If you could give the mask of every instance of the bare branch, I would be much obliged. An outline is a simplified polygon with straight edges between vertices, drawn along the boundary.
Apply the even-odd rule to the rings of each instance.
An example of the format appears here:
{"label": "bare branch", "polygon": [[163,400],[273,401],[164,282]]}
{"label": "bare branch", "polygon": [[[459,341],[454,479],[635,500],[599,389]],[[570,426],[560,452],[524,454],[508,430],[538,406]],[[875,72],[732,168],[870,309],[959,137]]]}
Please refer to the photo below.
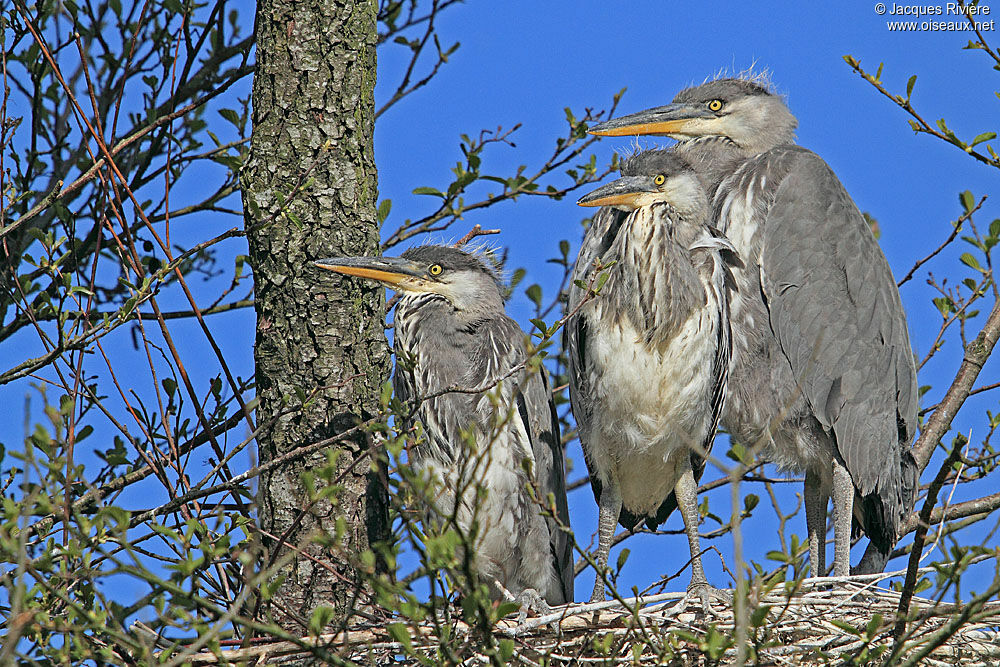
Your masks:
{"label": "bare branch", "polygon": [[954,418],[972,391],[973,385],[1000,337],[1000,302],[995,302],[986,322],[975,340],[967,347],[961,364],[951,385],[937,408],[926,422],[912,450],[920,471],[926,467],[939,441],[948,431]]}

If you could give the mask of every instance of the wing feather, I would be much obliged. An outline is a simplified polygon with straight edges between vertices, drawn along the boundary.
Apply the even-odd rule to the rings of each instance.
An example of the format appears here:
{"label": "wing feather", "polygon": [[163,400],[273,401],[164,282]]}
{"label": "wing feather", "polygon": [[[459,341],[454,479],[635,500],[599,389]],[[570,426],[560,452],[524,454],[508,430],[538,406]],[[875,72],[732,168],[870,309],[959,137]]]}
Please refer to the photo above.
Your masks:
{"label": "wing feather", "polygon": [[761,266],[761,282],[772,328],[811,409],[821,424],[835,435],[838,450],[863,498],[877,493],[887,510],[901,495],[900,456],[912,438],[916,423],[916,377],[905,317],[890,268],[864,218],[830,168],[818,156],[798,148],[799,155],[777,187],[765,221]]}
{"label": "wing feather", "polygon": [[[595,499],[599,500],[601,492],[601,483],[594,471],[587,448],[589,429],[591,418],[588,404],[584,397],[593,396],[593,389],[588,386],[586,369],[587,365],[586,355],[587,327],[585,318],[577,314],[569,318],[564,328],[563,348],[567,351],[571,406],[578,430],[586,464],[590,475],[590,482]],[[585,234],[572,273],[572,280],[568,290],[568,312],[574,313],[586,296],[586,290],[577,286],[577,281],[587,285],[594,268],[594,262],[609,251],[628,214],[608,207],[603,207],[597,212]]]}

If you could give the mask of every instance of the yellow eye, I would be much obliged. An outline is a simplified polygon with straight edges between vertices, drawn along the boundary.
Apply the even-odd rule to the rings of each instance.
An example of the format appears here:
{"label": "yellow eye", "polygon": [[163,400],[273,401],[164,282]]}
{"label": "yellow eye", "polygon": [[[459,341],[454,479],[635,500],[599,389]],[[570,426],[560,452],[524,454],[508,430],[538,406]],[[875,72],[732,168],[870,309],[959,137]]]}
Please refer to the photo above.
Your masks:
{"label": "yellow eye", "polygon": [[441,274],[443,270],[442,266],[438,264],[433,264],[428,270],[429,274],[433,276],[437,276]]}
{"label": "yellow eye", "polygon": [[664,175],[660,174],[656,176],[655,176],[653,180],[654,184],[658,186],[662,185],[664,184],[666,179]]}
{"label": "yellow eye", "polygon": [[708,107],[711,111],[716,112],[720,110],[723,107],[724,103],[721,99],[715,99],[708,102]]}

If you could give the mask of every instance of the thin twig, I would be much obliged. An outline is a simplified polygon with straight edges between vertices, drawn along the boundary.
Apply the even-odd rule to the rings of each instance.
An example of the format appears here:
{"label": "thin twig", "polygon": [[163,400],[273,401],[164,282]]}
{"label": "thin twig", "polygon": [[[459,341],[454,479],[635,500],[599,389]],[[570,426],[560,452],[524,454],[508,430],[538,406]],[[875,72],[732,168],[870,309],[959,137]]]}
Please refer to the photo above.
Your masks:
{"label": "thin twig", "polygon": [[936,256],[954,241],[961,229],[962,224],[981,208],[987,199],[984,195],[974,207],[959,217],[957,221],[953,223],[953,230],[945,241],[927,256],[917,261],[907,274],[897,283],[897,287],[900,287],[911,279],[918,269]]}

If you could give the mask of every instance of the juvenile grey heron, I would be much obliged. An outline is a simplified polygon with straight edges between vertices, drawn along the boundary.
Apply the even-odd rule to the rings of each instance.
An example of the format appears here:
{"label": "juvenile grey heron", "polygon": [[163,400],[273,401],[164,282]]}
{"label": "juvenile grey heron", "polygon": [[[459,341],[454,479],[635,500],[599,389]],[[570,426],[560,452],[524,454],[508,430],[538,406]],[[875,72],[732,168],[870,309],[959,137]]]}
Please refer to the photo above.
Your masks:
{"label": "juvenile grey heron", "polygon": [[673,103],[592,126],[591,133],[604,136],[646,134],[672,137],[680,142],[674,149],[690,160],[713,187],[713,223],[732,241],[745,265],[735,271],[738,292],[733,304],[734,360],[722,422],[736,440],[748,445],[763,444],[765,457],[785,469],[805,471],[805,505],[813,576],[825,574],[826,509],[832,491],[834,506],[834,571],[837,576],[849,574],[852,515],[872,543],[855,572],[882,571],[897,539],[902,519],[912,510],[919,475],[910,448],[917,422],[917,383],[905,316],[890,268],[865,220],[829,166],[812,152],[793,144],[797,121],[781,98],[755,83],[739,79],[721,79],[679,92]]}
{"label": "juvenile grey heron", "polygon": [[[474,565],[482,580],[490,585],[495,600],[503,597],[497,581],[523,604],[538,604],[538,594],[551,605],[573,601],[572,544],[553,518],[546,518],[527,488],[531,480],[523,464],[528,461],[542,499],[552,493],[559,522],[569,526],[562,448],[558,420],[544,367],[533,373],[524,370],[526,336],[515,321],[506,315],[499,277],[480,256],[451,247],[426,245],[409,249],[399,257],[339,257],[315,262],[319,267],[380,282],[401,295],[395,314],[394,340],[396,361],[393,383],[397,397],[404,401],[421,400],[414,416],[422,422],[426,436],[411,452],[411,463],[437,480],[434,509],[441,518],[455,517],[460,530],[469,535],[477,524]],[[472,432],[471,446],[465,435]]]}
{"label": "juvenile grey heron", "polygon": [[691,592],[700,596],[705,607],[713,590],[707,583],[700,559],[696,489],[717,428],[731,355],[728,305],[731,280],[732,245],[707,225],[708,205],[707,194],[687,161],[668,151],[650,151],[631,157],[622,167],[623,177],[579,199],[579,205],[614,207],[601,209],[588,231],[574,270],[574,280],[586,282],[593,272],[596,257],[607,267],[608,277],[596,298],[584,302],[588,291],[574,285],[569,292],[569,309],[575,313],[567,324],[566,341],[570,372],[570,395],[593,488],[599,507],[597,575],[591,601],[604,600],[604,573],[616,523],[630,529],[642,521],[654,529],[679,505],[692,558]]}

